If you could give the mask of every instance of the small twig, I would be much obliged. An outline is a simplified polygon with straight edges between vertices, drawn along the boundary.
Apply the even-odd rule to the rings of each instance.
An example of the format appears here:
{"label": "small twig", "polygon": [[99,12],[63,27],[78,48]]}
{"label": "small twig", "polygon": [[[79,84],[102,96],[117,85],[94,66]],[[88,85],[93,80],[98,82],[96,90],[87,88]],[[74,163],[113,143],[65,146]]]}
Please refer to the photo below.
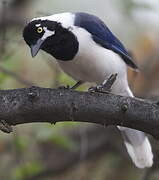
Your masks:
{"label": "small twig", "polygon": [[11,126],[4,120],[0,120],[0,130],[4,132],[5,133],[11,133],[13,130]]}

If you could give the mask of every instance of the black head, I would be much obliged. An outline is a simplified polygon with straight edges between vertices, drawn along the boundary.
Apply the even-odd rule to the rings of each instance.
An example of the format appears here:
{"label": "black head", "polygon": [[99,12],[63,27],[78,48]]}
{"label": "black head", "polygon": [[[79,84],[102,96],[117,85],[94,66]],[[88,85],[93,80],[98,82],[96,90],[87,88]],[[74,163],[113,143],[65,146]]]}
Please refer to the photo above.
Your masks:
{"label": "black head", "polygon": [[57,59],[62,60],[72,60],[73,58],[76,54],[78,50],[78,42],[76,36],[69,29],[64,28],[61,24],[61,23],[54,21],[37,19],[32,21],[28,24],[26,26],[23,31],[23,36],[25,41],[29,46],[31,49],[31,53],[33,57],[37,55],[38,51],[41,49],[45,51],[53,56]]}

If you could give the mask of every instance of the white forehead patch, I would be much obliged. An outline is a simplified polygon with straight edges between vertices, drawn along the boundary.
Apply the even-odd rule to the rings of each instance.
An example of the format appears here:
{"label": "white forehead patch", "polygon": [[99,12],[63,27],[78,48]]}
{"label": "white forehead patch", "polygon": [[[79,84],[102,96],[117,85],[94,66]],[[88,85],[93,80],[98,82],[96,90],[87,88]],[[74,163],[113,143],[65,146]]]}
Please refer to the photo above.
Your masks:
{"label": "white forehead patch", "polygon": [[39,20],[46,20],[55,21],[61,23],[61,24],[64,28],[68,28],[74,25],[75,14],[67,12],[66,13],[56,14],[49,16],[35,18],[30,21]]}
{"label": "white forehead patch", "polygon": [[55,31],[48,30],[47,27],[45,27],[43,28],[45,32],[41,39],[44,40],[49,37],[55,34]]}
{"label": "white forehead patch", "polygon": [[39,27],[41,26],[41,24],[37,24],[34,26]]}

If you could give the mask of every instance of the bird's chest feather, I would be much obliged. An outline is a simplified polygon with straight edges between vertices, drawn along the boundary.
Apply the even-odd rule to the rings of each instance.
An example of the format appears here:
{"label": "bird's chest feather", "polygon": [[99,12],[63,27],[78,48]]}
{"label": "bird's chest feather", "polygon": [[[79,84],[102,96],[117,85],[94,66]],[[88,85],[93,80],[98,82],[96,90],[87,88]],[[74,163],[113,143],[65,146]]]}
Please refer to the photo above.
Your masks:
{"label": "bird's chest feather", "polygon": [[76,35],[78,39],[79,43],[79,47],[78,51],[76,55],[72,60],[68,61],[58,61],[59,64],[64,71],[75,79],[84,81],[100,83],[102,81],[108,76],[113,73],[117,73],[121,74],[122,70],[125,66],[124,62],[122,62],[121,58],[113,52],[104,48],[103,48],[94,42],[91,37],[89,33],[86,32],[81,29],[75,29],[74,32]]}
{"label": "bird's chest feather", "polygon": [[64,71],[65,72],[75,79],[75,80],[79,80],[91,82],[95,82],[97,78],[99,81],[99,77],[96,77],[98,73],[98,68],[95,61],[94,57],[90,58],[92,57],[89,55],[85,56],[81,55],[77,55],[73,60],[69,61],[60,61],[59,63],[61,67]]}

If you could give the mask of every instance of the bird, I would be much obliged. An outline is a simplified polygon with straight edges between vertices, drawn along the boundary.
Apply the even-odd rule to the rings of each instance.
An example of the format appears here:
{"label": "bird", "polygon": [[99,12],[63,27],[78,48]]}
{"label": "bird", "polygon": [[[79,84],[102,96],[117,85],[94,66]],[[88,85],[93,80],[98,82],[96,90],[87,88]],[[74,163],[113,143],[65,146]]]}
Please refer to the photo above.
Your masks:
{"label": "bird", "polygon": [[[64,13],[55,14],[47,16],[34,18],[31,20],[24,26],[23,35],[24,40],[31,50],[32,57],[34,57],[38,54],[39,50],[43,50],[57,60],[59,65],[63,71],[74,79],[77,83],[72,87],[75,88],[85,82],[92,82],[98,85],[104,81],[108,77],[112,74],[117,74],[117,78],[112,87],[111,92],[117,95],[135,97],[129,87],[127,77],[127,68],[129,67],[135,70],[139,69],[128,51],[118,38],[114,35],[105,23],[101,19],[94,15],[83,12],[62,12]],[[153,155],[151,145],[145,133],[134,129],[118,126],[118,129],[121,131],[127,151],[136,167],[141,168],[151,167],[153,163]]]}

